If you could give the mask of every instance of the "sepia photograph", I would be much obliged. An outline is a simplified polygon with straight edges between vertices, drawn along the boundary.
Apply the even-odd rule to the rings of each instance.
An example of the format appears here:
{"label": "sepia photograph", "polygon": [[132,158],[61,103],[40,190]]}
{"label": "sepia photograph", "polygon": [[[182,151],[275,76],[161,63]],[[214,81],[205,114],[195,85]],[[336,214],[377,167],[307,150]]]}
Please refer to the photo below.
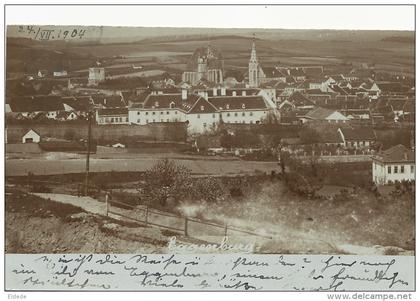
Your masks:
{"label": "sepia photograph", "polygon": [[[385,28],[369,29],[357,28],[357,16],[353,16],[355,29],[328,28],[260,27],[233,27],[233,20],[226,26],[204,27],[171,27],[161,17],[160,26],[134,26],[101,24],[85,25],[74,15],[72,25],[47,22],[43,24],[7,23],[5,30],[5,99],[4,124],[5,162],[5,254],[52,254],[61,262],[73,254],[107,254],[103,262],[118,262],[116,254],[159,254],[192,258],[198,254],[223,256],[231,254],[274,255],[283,266],[294,265],[279,255],[323,255],[324,270],[335,265],[342,266],[337,256],[391,256],[415,258],[415,29]],[[195,6],[191,14],[224,10],[224,6]],[[147,285],[177,290],[178,281],[162,283],[159,279]],[[224,289],[247,289],[258,287],[232,280]],[[404,17],[414,24],[414,6],[394,7],[409,12]],[[239,256],[232,268],[257,264]],[[395,275],[389,288],[399,290],[406,284]],[[37,285],[42,282],[29,274],[22,285]],[[388,262],[382,278],[376,269],[376,280],[391,280],[384,276],[393,263]],[[64,280],[63,289],[84,289],[83,285],[72,286]],[[370,14],[380,7],[359,6]],[[137,255],[136,262],[149,263],[147,257]],[[325,290],[338,288],[337,277]],[[285,11],[288,7],[275,6],[268,10]],[[319,7],[302,6],[296,8],[310,11]],[[136,271],[125,264],[124,269],[132,274]],[[347,7],[337,5],[336,10],[347,11]],[[166,7],[178,12],[182,7]],[[124,7],[126,11],[143,7]],[[325,6],[323,14],[330,14]]]}

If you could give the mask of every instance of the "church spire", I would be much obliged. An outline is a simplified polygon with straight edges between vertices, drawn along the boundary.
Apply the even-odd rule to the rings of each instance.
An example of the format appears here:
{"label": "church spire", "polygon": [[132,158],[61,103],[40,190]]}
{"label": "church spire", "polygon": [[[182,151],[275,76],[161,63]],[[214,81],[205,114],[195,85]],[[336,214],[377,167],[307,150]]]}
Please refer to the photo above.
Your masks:
{"label": "church spire", "polygon": [[255,35],[254,33],[252,45],[251,55],[250,62],[256,62],[254,63],[258,62],[256,53],[255,40]]}

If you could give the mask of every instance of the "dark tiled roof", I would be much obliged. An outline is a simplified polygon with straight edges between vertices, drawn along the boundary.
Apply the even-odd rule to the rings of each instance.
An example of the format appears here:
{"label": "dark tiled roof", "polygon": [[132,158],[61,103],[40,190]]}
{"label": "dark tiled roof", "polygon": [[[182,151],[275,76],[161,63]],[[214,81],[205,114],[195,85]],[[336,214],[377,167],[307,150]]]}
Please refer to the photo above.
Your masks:
{"label": "dark tiled roof", "polygon": [[111,95],[113,96],[107,95],[93,95],[91,96],[94,103],[94,104],[99,105],[110,108],[125,107],[126,105],[123,101],[122,97],[118,95]]}
{"label": "dark tiled roof", "polygon": [[198,100],[193,106],[189,112],[190,113],[200,114],[201,113],[213,113],[217,111],[217,109],[208,101],[203,98],[199,98]]}
{"label": "dark tiled roof", "polygon": [[382,92],[408,92],[409,88],[410,87],[404,86],[400,83],[396,82],[377,82],[377,86],[379,87]]}
{"label": "dark tiled roof", "polygon": [[355,129],[349,128],[340,128],[340,129],[343,134],[345,139],[348,140],[359,141],[376,140],[376,136],[374,131],[370,128],[359,128]]}
{"label": "dark tiled roof", "polygon": [[305,116],[306,117],[312,119],[319,120],[327,118],[329,116],[335,112],[334,110],[326,109],[327,108],[318,107],[308,112]]}
{"label": "dark tiled roof", "polygon": [[63,97],[63,103],[64,103],[72,107],[74,110],[79,111],[87,111],[89,110],[92,103],[91,98],[88,96],[81,96],[77,97]]}
{"label": "dark tiled roof", "polygon": [[383,162],[394,163],[410,162],[414,162],[415,158],[414,151],[408,149],[403,145],[399,144],[399,145],[394,146],[380,153],[376,156],[377,159]]}
{"label": "dark tiled roof", "polygon": [[127,115],[128,117],[128,109],[126,108],[106,108],[104,109],[99,109],[98,111],[98,115],[103,116],[108,116],[123,115]]}
{"label": "dark tiled roof", "polygon": [[55,96],[36,96],[32,97],[17,97],[9,99],[9,104],[11,108],[12,112],[40,112],[57,111],[64,110],[63,102],[61,97]]}
{"label": "dark tiled roof", "polygon": [[215,97],[209,98],[209,102],[213,104],[218,110],[226,111],[227,110],[238,110],[267,109],[268,107],[262,96],[239,96],[235,97]]}
{"label": "dark tiled roof", "polygon": [[171,108],[171,103],[173,103],[173,107],[188,112],[192,109],[193,105],[197,102],[200,96],[193,94],[188,94],[187,99],[183,100],[182,98],[182,94],[158,94],[154,95],[149,95],[146,99],[143,105],[143,108],[148,109],[164,109]]}
{"label": "dark tiled roof", "polygon": [[288,101],[292,103],[296,106],[309,106],[314,105],[314,102],[313,102],[299,92],[294,92],[288,99]]}
{"label": "dark tiled roof", "polygon": [[277,69],[273,67],[261,67],[263,71],[267,78],[275,78],[282,77],[285,75]]}

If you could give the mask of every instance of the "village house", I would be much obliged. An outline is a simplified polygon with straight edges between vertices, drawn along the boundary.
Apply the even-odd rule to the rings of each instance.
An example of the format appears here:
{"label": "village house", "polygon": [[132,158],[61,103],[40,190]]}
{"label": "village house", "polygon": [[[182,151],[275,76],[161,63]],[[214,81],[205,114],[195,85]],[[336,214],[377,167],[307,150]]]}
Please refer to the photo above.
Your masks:
{"label": "village house", "polygon": [[349,119],[341,113],[338,111],[324,108],[320,107],[316,107],[318,108],[313,109],[303,116],[300,117],[301,122],[303,123],[316,121],[317,122],[340,123],[346,123]]}
{"label": "village house", "polygon": [[285,109],[285,107],[291,107],[292,109],[303,110],[310,110],[314,108],[315,106],[314,102],[309,99],[306,97],[300,92],[294,92],[285,100],[281,102],[278,102],[278,107],[281,111],[281,109]]}
{"label": "village house", "polygon": [[26,133],[26,134],[22,136],[22,143],[39,143],[41,140],[41,136],[35,130],[31,129]]}
{"label": "village house", "polygon": [[126,107],[127,105],[124,101],[123,97],[120,95],[114,95],[94,94],[96,95],[91,95],[92,102],[95,107],[98,108],[119,108]]}
{"label": "village house", "polygon": [[70,112],[64,111],[60,112],[59,113],[56,117],[56,120],[63,121],[77,120],[78,119],[78,115],[73,111]]}
{"label": "village house", "polygon": [[372,178],[373,182],[379,185],[391,184],[397,181],[408,181],[415,180],[415,156],[414,151],[408,149],[402,145],[396,145],[387,150],[383,151],[372,157]]}
{"label": "village house", "polygon": [[49,119],[56,119],[57,115],[61,112],[66,111],[71,111],[71,108],[65,106],[61,97],[57,96],[32,96],[28,97],[16,97],[7,99],[8,104],[6,107],[6,112],[10,113],[13,115],[19,115],[23,117],[30,118],[36,116],[43,115]]}
{"label": "village house", "polygon": [[68,75],[67,71],[63,70],[59,71],[54,71],[53,74],[54,77],[63,77]]}
{"label": "village house", "polygon": [[369,109],[343,109],[339,111],[348,118],[353,121],[354,120],[359,120],[357,121],[364,120],[370,120],[371,118],[371,114]]}
{"label": "village house", "polygon": [[[245,95],[246,93],[239,95],[235,94],[240,91],[231,91],[234,96],[230,96],[226,95],[226,89],[219,91],[199,91],[195,94],[190,93],[186,90],[182,90],[181,94],[152,94],[147,97],[142,107],[131,107],[129,110],[129,121],[133,124],[146,124],[154,122],[188,122],[188,131],[193,132],[203,132],[213,130],[220,122],[227,123],[239,123],[258,124],[266,116],[267,112],[273,109],[268,101],[261,95]],[[209,97],[209,93],[216,96]]]}
{"label": "village house", "polygon": [[370,149],[376,141],[376,136],[374,131],[370,128],[350,128],[345,127],[337,129],[341,139],[344,147],[350,149]]}

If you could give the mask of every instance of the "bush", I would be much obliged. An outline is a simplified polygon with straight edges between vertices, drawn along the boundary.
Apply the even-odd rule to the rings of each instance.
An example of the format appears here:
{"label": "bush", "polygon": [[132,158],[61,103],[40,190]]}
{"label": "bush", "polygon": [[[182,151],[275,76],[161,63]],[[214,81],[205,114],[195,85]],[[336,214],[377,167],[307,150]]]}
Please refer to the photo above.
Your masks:
{"label": "bush", "polygon": [[207,177],[205,178],[201,178],[196,180],[193,185],[191,194],[191,198],[195,200],[202,200],[207,202],[214,203],[224,198],[225,194],[222,183],[219,179],[211,177]]}
{"label": "bush", "polygon": [[176,204],[181,200],[185,199],[189,195],[192,186],[191,171],[184,166],[177,164],[173,161],[166,159],[164,159],[159,161],[151,168],[145,172],[145,177],[144,196],[150,204],[152,202],[157,202],[164,206],[167,204],[168,200],[172,200]]}

